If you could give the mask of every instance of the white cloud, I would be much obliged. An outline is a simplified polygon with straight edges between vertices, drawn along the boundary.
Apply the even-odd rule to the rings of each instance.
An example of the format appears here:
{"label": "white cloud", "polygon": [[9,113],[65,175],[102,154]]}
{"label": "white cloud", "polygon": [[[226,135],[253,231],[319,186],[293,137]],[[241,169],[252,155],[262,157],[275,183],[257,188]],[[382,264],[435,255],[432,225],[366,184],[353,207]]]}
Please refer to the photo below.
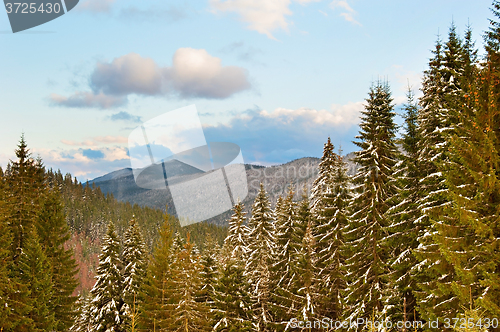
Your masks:
{"label": "white cloud", "polygon": [[123,95],[133,93],[148,95],[155,95],[161,93],[162,76],[159,66],[152,59],[142,57],[134,52],[129,54],[116,58],[110,63],[98,62],[91,76],[91,86],[95,93],[101,91],[106,94],[117,95]]}
{"label": "white cloud", "polygon": [[[276,40],[272,33],[273,31],[278,30],[288,31],[288,28],[291,23],[287,21],[287,17],[293,14],[290,8],[291,0],[210,0],[210,5],[213,12],[233,12],[238,14],[242,22],[247,23],[247,28],[258,32],[264,34],[270,38]],[[317,2],[322,0],[293,0],[303,5],[313,2]]]}
{"label": "white cloud", "polygon": [[353,17],[357,14],[355,10],[348,4],[346,0],[333,0],[335,1],[331,2],[330,7],[334,10],[338,8],[342,10],[343,12],[339,14],[345,19],[345,20],[357,25],[362,25]]}
{"label": "white cloud", "polygon": [[349,152],[356,148],[349,140],[357,133],[360,112],[363,108],[363,102],[354,102],[344,105],[332,105],[330,110],[319,110],[307,108],[294,109],[278,108],[271,111],[261,110],[249,110],[233,117],[227,122],[216,125],[209,125],[204,127],[204,131],[207,141],[224,141],[236,143],[241,147],[243,155],[247,162],[257,162],[265,164],[287,162],[294,159],[307,156],[320,156],[323,145],[329,135],[337,146],[342,145],[344,151]]}
{"label": "white cloud", "polygon": [[109,136],[98,136],[91,139],[79,142],[78,141],[68,140],[61,140],[61,143],[71,146],[96,146],[100,144],[124,144],[128,143],[128,139],[127,137],[119,136],[111,136],[107,135]]}
{"label": "white cloud", "polygon": [[248,24],[248,29],[253,30],[266,35],[272,39],[276,39],[271,32],[277,29],[288,31],[288,23],[285,16],[293,14],[289,8],[291,0],[228,0],[224,1],[218,0],[210,0],[210,5],[214,11],[227,12],[236,12],[240,16],[242,21]]}
{"label": "white cloud", "polygon": [[328,125],[334,126],[359,124],[359,120],[360,112],[363,108],[363,102],[352,103],[352,102],[345,105],[332,104],[331,111],[325,110],[318,110],[306,108],[292,109],[278,108],[271,112],[268,112],[264,110],[259,113],[262,117],[274,119],[284,124],[288,124],[299,121],[305,126]]}
{"label": "white cloud", "polygon": [[174,89],[179,92],[182,97],[190,97],[226,98],[237,92],[250,88],[250,84],[247,78],[247,71],[242,68],[234,66],[222,66],[220,58],[212,57],[205,49],[180,48],[174,54],[172,67],[165,69],[167,79]]}
{"label": "white cloud", "polygon": [[[204,49],[180,48],[174,53],[171,67],[159,67],[154,60],[132,53],[116,58],[109,62],[98,62],[91,75],[89,86],[92,91],[76,92],[68,98],[54,93],[50,97],[52,104],[67,107],[92,107],[104,109],[119,107],[127,103],[127,96],[131,94],[154,96],[178,96],[182,98],[192,98],[223,99],[251,87],[246,69],[235,66],[223,66],[220,58],[212,56]],[[112,117],[113,120],[125,120],[135,121],[139,119],[125,112],[121,112]]]}
{"label": "white cloud", "polygon": [[50,95],[50,100],[53,105],[58,106],[78,108],[96,108],[105,109],[117,107],[125,105],[127,103],[127,99],[122,96],[107,95],[101,92],[96,94],[91,92],[77,92],[70,96],[67,97],[54,93]]}
{"label": "white cloud", "polygon": [[103,148],[81,149],[83,148],[66,150],[64,149],[34,149],[33,152],[36,155],[40,155],[47,168],[61,169],[62,173],[70,172],[73,176],[77,176],[80,181],[85,181],[125,167],[130,167],[130,161],[127,152],[127,148],[123,147],[101,147]]}

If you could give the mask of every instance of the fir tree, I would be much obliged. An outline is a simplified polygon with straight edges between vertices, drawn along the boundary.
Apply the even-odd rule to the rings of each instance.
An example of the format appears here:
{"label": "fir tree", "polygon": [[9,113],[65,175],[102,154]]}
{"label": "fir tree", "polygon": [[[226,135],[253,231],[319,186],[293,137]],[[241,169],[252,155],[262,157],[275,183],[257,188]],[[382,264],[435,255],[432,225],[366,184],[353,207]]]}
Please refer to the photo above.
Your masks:
{"label": "fir tree", "polygon": [[169,327],[168,322],[171,316],[170,306],[173,302],[172,297],[172,266],[173,262],[172,245],[172,234],[171,225],[173,217],[167,214],[165,214],[163,223],[159,234],[159,238],[149,262],[145,284],[141,296],[140,309],[141,307],[140,325],[143,331],[149,331],[153,330],[162,331],[166,331]]}
{"label": "fir tree", "polygon": [[401,159],[396,166],[395,179],[396,185],[399,189],[397,193],[392,200],[394,205],[386,212],[391,222],[387,228],[390,235],[386,240],[387,244],[390,249],[390,263],[392,272],[389,279],[390,283],[389,287],[391,290],[385,304],[384,312],[391,321],[418,320],[413,316],[416,306],[416,301],[413,292],[417,287],[415,279],[412,274],[412,268],[418,264],[413,251],[420,245],[416,237],[423,232],[420,226],[416,221],[420,218],[421,214],[418,208],[418,202],[421,192],[420,178],[421,174],[421,169],[418,162],[418,158],[420,138],[418,130],[418,106],[412,91],[408,87],[407,103],[403,106],[405,123],[401,141],[403,152]]}
{"label": "fir tree", "polygon": [[136,305],[137,300],[146,274],[146,250],[142,235],[138,225],[134,219],[131,219],[127,230],[124,236],[123,261],[124,268],[123,279],[123,290],[122,297],[124,302],[123,309],[124,314],[126,317],[127,324],[130,324],[130,317],[133,313],[133,309]]}
{"label": "fir tree", "polygon": [[31,230],[38,216],[40,208],[40,201],[43,195],[45,189],[44,180],[44,169],[40,162],[32,158],[23,135],[15,152],[18,160],[9,162],[5,176],[7,210],[9,226],[13,234],[11,254],[16,262],[24,246],[25,237]]}
{"label": "fir tree", "polygon": [[55,331],[66,331],[73,324],[75,313],[75,303],[78,298],[72,295],[78,284],[75,276],[77,272],[77,266],[73,257],[74,253],[72,249],[66,249],[64,245],[70,238],[69,229],[67,225],[59,192],[54,188],[47,192],[44,199],[41,203],[39,217],[36,224],[41,246],[50,264],[53,284],[53,292],[50,301],[51,311],[54,313],[56,322]]}
{"label": "fir tree", "polygon": [[274,316],[280,319],[274,329],[284,329],[283,322],[290,320],[293,316],[292,310],[291,291],[292,267],[296,248],[293,244],[294,221],[296,214],[297,205],[293,200],[295,193],[293,185],[290,184],[286,198],[279,197],[275,208],[276,222],[276,256],[271,267],[271,271],[273,276],[272,281],[272,301]]}
{"label": "fir tree", "polygon": [[391,94],[387,83],[378,82],[371,87],[363,115],[360,133],[357,138],[361,140],[354,143],[362,149],[356,155],[355,161],[359,164],[360,168],[353,180],[355,194],[350,207],[351,213],[349,226],[346,233],[346,277],[347,287],[345,293],[346,310],[343,317],[348,320],[354,320],[358,318],[368,318],[374,313],[381,312],[386,295],[387,285],[386,277],[389,272],[387,264],[389,256],[388,248],[383,243],[384,238],[388,235],[386,229],[388,222],[386,212],[389,208],[388,200],[395,192],[391,178],[398,154],[395,145],[395,138],[396,126],[393,119],[395,115],[393,108]]}
{"label": "fir tree", "polygon": [[224,241],[224,247],[229,251],[231,258],[243,261],[246,257],[248,251],[247,244],[247,237],[249,232],[249,228],[246,224],[246,212],[243,211],[244,207],[243,203],[239,201],[235,205],[233,209],[233,214],[229,222],[228,234]]}
{"label": "fir tree", "polygon": [[36,231],[33,229],[31,233],[25,239],[25,245],[19,257],[18,263],[15,272],[18,279],[22,284],[28,285],[29,289],[29,300],[28,304],[30,308],[26,316],[30,321],[29,331],[52,331],[55,327],[56,323],[50,303],[53,291],[52,282],[51,266],[40,245]]}
{"label": "fir tree", "polygon": [[90,323],[92,331],[105,332],[121,332],[125,330],[124,321],[123,302],[123,282],[121,273],[122,269],[122,262],[120,258],[120,243],[114,227],[113,223],[109,221],[108,230],[103,240],[102,251],[99,257],[99,265],[97,269],[96,282],[90,293],[91,300],[89,305]]}
{"label": "fir tree", "polygon": [[9,329],[12,323],[9,318],[9,315],[11,304],[9,299],[14,290],[10,276],[10,270],[12,266],[11,253],[11,247],[12,235],[8,227],[7,220],[3,217],[6,213],[4,183],[5,182],[2,169],[0,167],[0,263],[0,326],[7,330]]}
{"label": "fir tree", "polygon": [[323,296],[321,293],[320,284],[318,279],[317,258],[315,250],[315,241],[312,232],[311,221],[309,220],[306,227],[305,235],[302,242],[302,246],[296,257],[296,283],[294,288],[298,290],[295,295],[297,304],[297,309],[296,314],[300,320],[309,321],[320,318],[318,314],[318,307],[321,302]]}
{"label": "fir tree", "polygon": [[[319,214],[315,211],[320,208],[319,204],[321,204],[321,199],[326,191],[331,187],[332,177],[335,171],[335,161],[337,157],[334,152],[334,146],[331,142],[331,140],[329,136],[327,142],[324,144],[323,153],[321,160],[318,166],[318,175],[313,184],[311,196],[311,200],[312,212],[315,214]],[[318,222],[321,222],[321,219],[318,219]]]}
{"label": "fir tree", "polygon": [[207,317],[209,310],[205,303],[196,302],[196,296],[202,286],[202,282],[200,274],[202,267],[199,261],[199,256],[193,253],[193,245],[190,241],[188,232],[188,238],[182,249],[176,253],[173,263],[172,270],[172,282],[174,294],[174,302],[170,305],[172,314],[169,320],[169,331],[208,331],[210,319]]}
{"label": "fir tree", "polygon": [[245,273],[248,278],[251,288],[252,298],[254,302],[254,311],[256,322],[257,330],[261,331],[265,331],[269,329],[269,325],[273,320],[270,308],[270,292],[270,269],[275,251],[275,233],[274,216],[269,203],[263,184],[261,183],[260,188],[252,209],[252,216],[249,223],[250,231],[248,237],[249,254],[245,269]]}
{"label": "fir tree", "polygon": [[251,306],[252,308],[251,295],[249,289],[249,285],[244,274],[244,268],[241,261],[236,258],[231,258],[224,263],[219,265],[218,272],[218,276],[214,291],[214,324],[213,329],[216,331],[234,332],[241,331],[253,331]]}
{"label": "fir tree", "polygon": [[205,244],[203,252],[200,258],[201,269],[200,274],[202,285],[199,293],[197,299],[200,302],[206,303],[208,307],[212,306],[214,299],[214,289],[216,281],[217,267],[217,259],[219,255],[219,246],[215,241],[209,233],[208,235]]}
{"label": "fir tree", "polygon": [[457,236],[456,219],[442,213],[451,202],[448,197],[449,188],[444,175],[444,170],[449,161],[450,137],[456,134],[459,115],[454,109],[461,97],[464,81],[464,48],[452,24],[442,54],[439,41],[435,54],[435,58],[429,62],[429,70],[425,72],[423,87],[424,96],[420,100],[421,108],[419,115],[419,133],[420,137],[418,163],[423,172],[420,182],[421,188],[419,206],[422,215],[416,222],[419,226],[418,240],[420,244],[414,252],[419,262],[414,270],[414,274],[418,283],[418,290],[414,292],[417,299],[419,312],[425,320],[431,320],[455,317],[460,308],[456,297],[453,293],[453,282],[456,276],[453,264],[442,253],[445,246],[455,251],[460,245]]}
{"label": "fir tree", "polygon": [[328,162],[331,166],[331,171],[329,183],[325,183],[325,188],[322,193],[316,204],[313,215],[316,225],[312,232],[315,236],[318,274],[321,289],[324,294],[323,298],[324,302],[319,307],[318,313],[334,320],[340,319],[342,311],[342,298],[340,294],[341,290],[345,289],[345,282],[342,270],[344,265],[345,258],[343,254],[344,239],[343,232],[348,223],[347,216],[348,213],[347,208],[351,198],[346,167],[339,151],[339,155],[332,155],[334,161]]}

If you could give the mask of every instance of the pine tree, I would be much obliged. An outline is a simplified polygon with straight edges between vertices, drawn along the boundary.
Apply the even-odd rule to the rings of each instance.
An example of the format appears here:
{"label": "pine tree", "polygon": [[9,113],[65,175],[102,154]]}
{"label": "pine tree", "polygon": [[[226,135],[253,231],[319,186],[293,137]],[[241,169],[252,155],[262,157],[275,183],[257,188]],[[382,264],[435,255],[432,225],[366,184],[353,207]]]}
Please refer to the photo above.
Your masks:
{"label": "pine tree", "polygon": [[317,258],[315,250],[315,240],[312,233],[312,224],[310,220],[307,224],[305,235],[303,239],[301,250],[297,253],[296,262],[296,268],[297,276],[295,288],[297,289],[298,308],[297,313],[300,319],[304,321],[311,321],[316,318],[316,319],[321,318],[318,314],[318,307],[321,302],[322,297],[319,280],[317,278],[318,274],[317,262]]}
{"label": "pine tree", "polygon": [[14,288],[10,277],[10,270],[12,266],[11,253],[10,251],[11,247],[12,235],[8,227],[7,220],[3,217],[6,213],[4,183],[5,182],[2,169],[0,167],[0,263],[0,325],[5,330],[9,329],[12,323],[9,318],[10,306],[11,306],[10,297],[14,292]]}
{"label": "pine tree", "polygon": [[75,312],[75,303],[78,298],[72,295],[78,284],[78,282],[75,276],[77,272],[77,266],[73,257],[74,253],[72,249],[67,249],[63,246],[70,238],[69,229],[66,222],[64,212],[64,208],[61,201],[60,193],[54,188],[46,192],[46,195],[41,203],[39,217],[36,223],[37,233],[39,234],[40,244],[50,264],[53,284],[53,292],[50,301],[51,311],[54,313],[56,322],[55,331],[66,331],[73,323]]}
{"label": "pine tree", "polygon": [[292,271],[293,261],[296,249],[293,244],[294,221],[296,214],[297,204],[293,201],[295,194],[294,186],[290,184],[286,198],[279,197],[275,208],[276,222],[276,255],[271,268],[272,277],[272,303],[274,316],[279,318],[279,322],[274,328],[278,330],[286,326],[282,323],[290,320],[293,316],[291,287],[290,282],[292,278]]}
{"label": "pine tree", "polygon": [[197,299],[200,302],[206,303],[210,307],[213,303],[214,287],[216,282],[217,266],[217,259],[219,255],[219,245],[215,241],[209,233],[205,242],[204,250],[200,258],[201,269],[200,276],[202,281],[202,285]]}
{"label": "pine tree", "polygon": [[414,252],[419,262],[416,266],[414,274],[418,282],[418,291],[413,292],[416,296],[421,317],[426,320],[431,320],[447,318],[454,318],[460,309],[458,298],[453,293],[453,283],[456,277],[455,270],[452,262],[443,255],[443,249],[456,250],[460,246],[457,235],[457,219],[443,213],[451,202],[448,196],[449,186],[445,178],[445,169],[449,163],[450,138],[456,134],[460,114],[453,109],[460,103],[464,83],[465,53],[462,44],[456,33],[454,25],[452,24],[442,54],[439,41],[435,54],[435,58],[430,61],[429,70],[425,72],[423,86],[424,96],[420,99],[421,108],[419,115],[419,132],[420,138],[418,163],[423,172],[420,182],[421,186],[419,205],[422,216],[416,221],[419,225],[420,232],[418,236],[419,246]]}
{"label": "pine tree", "polygon": [[36,231],[32,229],[31,233],[25,237],[24,247],[18,260],[18,263],[15,269],[15,273],[19,281],[29,287],[29,300],[28,304],[30,308],[26,316],[30,321],[29,330],[34,332],[43,331],[52,331],[55,327],[56,322],[54,316],[50,303],[53,291],[52,284],[51,266],[40,245]]}
{"label": "pine tree", "polygon": [[318,270],[321,290],[324,294],[323,298],[324,302],[318,308],[318,313],[333,320],[339,320],[342,312],[342,303],[341,290],[345,289],[345,282],[342,270],[344,265],[345,258],[343,255],[344,239],[343,232],[348,223],[347,214],[347,210],[351,197],[349,186],[349,181],[345,164],[339,152],[339,155],[331,155],[334,159],[330,163],[331,169],[330,179],[317,202],[313,214],[313,218],[316,222],[316,226],[313,230],[316,244],[317,266]]}
{"label": "pine tree", "polygon": [[170,306],[173,302],[172,295],[172,266],[173,262],[172,245],[172,236],[171,223],[174,221],[172,216],[165,214],[163,223],[159,234],[159,238],[152,255],[149,260],[147,274],[143,290],[141,294],[140,308],[141,312],[140,321],[141,331],[148,331],[154,330],[158,331],[167,331],[169,327],[168,322],[171,316]]}
{"label": "pine tree", "polygon": [[[445,193],[448,200],[453,202],[442,209],[444,217],[453,221],[453,233],[447,228],[440,229],[440,247],[448,262],[453,265],[456,274],[447,289],[451,291],[455,300],[452,314],[456,317],[463,314],[461,307],[467,307],[470,302],[470,310],[465,314],[484,313],[485,317],[497,317],[500,313],[500,268],[498,239],[500,235],[498,218],[500,198],[500,184],[498,170],[500,163],[500,116],[498,102],[500,98],[500,57],[498,51],[499,23],[491,19],[490,29],[486,35],[486,59],[469,88],[464,91],[464,102],[457,102],[459,113],[459,128],[450,139],[449,159],[438,164],[444,171],[444,176],[449,189]],[[493,1],[493,12],[496,19],[500,18],[500,2]],[[475,313],[472,308],[473,305],[478,309]]]}
{"label": "pine tree", "polygon": [[249,232],[249,228],[246,224],[246,212],[243,211],[244,207],[243,203],[239,201],[235,205],[233,209],[233,214],[229,222],[228,234],[224,241],[224,246],[229,252],[231,257],[243,261],[246,257],[248,251],[247,244],[247,237]]}
{"label": "pine tree", "polygon": [[395,115],[393,108],[391,94],[387,83],[378,82],[371,87],[360,125],[361,129],[357,137],[360,141],[355,142],[361,149],[356,155],[355,161],[359,164],[360,168],[353,180],[355,195],[350,206],[350,223],[345,234],[346,238],[346,278],[347,286],[344,299],[346,303],[346,309],[343,316],[347,321],[359,318],[369,318],[374,312],[378,313],[382,311],[387,289],[387,281],[389,252],[383,242],[384,238],[388,235],[386,229],[388,222],[386,213],[389,208],[388,201],[394,193],[396,188],[391,185],[393,171],[398,155],[395,143],[396,126],[393,119]]}
{"label": "pine tree", "polygon": [[137,301],[146,273],[146,250],[142,235],[138,225],[134,219],[130,219],[129,226],[124,236],[123,259],[124,270],[123,275],[123,287],[122,296],[124,303],[123,310],[127,324],[130,324],[130,317],[133,313],[133,308],[137,305]]}
{"label": "pine tree", "polygon": [[418,162],[418,158],[420,138],[418,130],[418,106],[412,91],[408,87],[407,102],[404,106],[405,131],[402,135],[401,143],[404,152],[401,156],[401,159],[396,166],[395,177],[396,186],[400,188],[392,200],[394,205],[386,212],[391,222],[387,228],[390,235],[387,239],[387,244],[390,249],[390,263],[392,272],[389,279],[390,283],[389,288],[392,289],[385,305],[384,312],[391,321],[418,320],[418,318],[413,316],[416,306],[416,301],[413,291],[417,288],[416,281],[412,274],[412,268],[418,264],[413,252],[420,245],[416,237],[423,232],[420,226],[416,221],[420,218],[421,214],[418,208],[418,202],[421,192],[420,178],[421,174],[421,169]]}
{"label": "pine tree", "polygon": [[[313,184],[311,196],[311,202],[312,210],[313,214],[317,215],[316,210],[320,208],[319,204],[321,204],[321,199],[326,191],[331,187],[332,177],[335,171],[335,161],[337,157],[334,151],[334,146],[331,142],[330,136],[327,141],[324,145],[323,154],[321,160],[318,166],[318,175]],[[321,222],[321,219],[318,219],[318,222]]]}
{"label": "pine tree", "polygon": [[216,331],[234,332],[241,331],[253,331],[252,318],[253,317],[251,307],[252,307],[251,296],[248,282],[244,274],[244,267],[241,261],[236,258],[231,258],[219,265],[217,281],[214,288],[214,324],[213,329]]}
{"label": "pine tree", "polygon": [[40,208],[40,200],[43,196],[45,188],[44,181],[44,169],[40,162],[32,158],[23,135],[15,152],[18,160],[9,162],[5,175],[6,195],[7,208],[8,215],[7,219],[13,236],[11,250],[12,257],[16,262],[24,246],[25,238],[30,231],[37,219]]}
{"label": "pine tree", "polygon": [[107,232],[103,240],[102,251],[99,257],[99,265],[97,269],[96,282],[90,293],[91,300],[89,309],[91,330],[99,332],[120,332],[125,331],[123,306],[124,302],[122,296],[123,292],[122,267],[122,262],[120,258],[120,244],[113,222],[109,222]]}
{"label": "pine tree", "polygon": [[172,282],[175,302],[170,305],[172,313],[172,315],[169,319],[169,331],[209,331],[209,320],[208,316],[209,310],[205,303],[197,302],[197,294],[201,288],[202,282],[200,273],[202,268],[199,256],[193,253],[194,246],[190,241],[188,232],[188,238],[182,249],[175,256],[172,268]]}
{"label": "pine tree", "polygon": [[252,209],[252,216],[249,222],[250,231],[248,237],[249,255],[245,269],[245,273],[251,286],[252,297],[254,304],[255,323],[258,331],[267,331],[273,319],[270,308],[270,278],[270,267],[273,261],[275,250],[275,229],[273,212],[270,207],[269,201],[266,192],[262,183]]}

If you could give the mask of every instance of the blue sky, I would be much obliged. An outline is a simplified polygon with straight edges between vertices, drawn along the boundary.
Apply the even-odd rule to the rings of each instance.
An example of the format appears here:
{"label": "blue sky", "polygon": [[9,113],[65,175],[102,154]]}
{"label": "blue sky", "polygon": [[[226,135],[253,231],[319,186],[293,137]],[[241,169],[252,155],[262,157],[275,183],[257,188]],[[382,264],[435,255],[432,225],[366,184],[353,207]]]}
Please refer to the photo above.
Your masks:
{"label": "blue sky", "polygon": [[83,181],[130,165],[127,149],[127,137],[137,126],[166,112],[194,104],[199,112],[207,141],[225,141],[239,144],[246,162],[268,165],[281,163],[305,156],[320,156],[323,144],[328,136],[347,153],[356,149],[352,142],[358,130],[358,116],[371,83],[379,78],[389,80],[396,104],[403,102],[408,80],[418,94],[419,83],[438,33],[445,39],[452,19],[462,35],[468,21],[472,26],[477,47],[482,47],[482,34],[488,27],[490,1],[414,1],[328,0],[213,0],[169,2],[165,1],[81,0],[74,10],[51,22],[20,33],[11,34],[7,13],[0,14],[0,166],[5,167],[13,152],[22,132],[35,155],[40,155],[47,166],[71,173]]}

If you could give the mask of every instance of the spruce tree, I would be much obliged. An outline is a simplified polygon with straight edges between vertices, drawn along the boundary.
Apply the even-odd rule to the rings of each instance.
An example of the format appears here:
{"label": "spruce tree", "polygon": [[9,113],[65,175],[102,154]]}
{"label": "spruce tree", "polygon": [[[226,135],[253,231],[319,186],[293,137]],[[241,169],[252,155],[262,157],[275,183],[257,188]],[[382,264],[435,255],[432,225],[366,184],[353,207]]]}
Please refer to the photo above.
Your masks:
{"label": "spruce tree", "polygon": [[56,188],[48,190],[41,204],[40,209],[39,217],[36,223],[37,232],[39,235],[40,244],[50,264],[53,284],[53,292],[50,301],[51,311],[54,313],[56,322],[55,331],[66,331],[73,324],[75,313],[75,304],[77,297],[72,295],[78,284],[78,281],[75,276],[77,272],[77,265],[73,257],[74,253],[72,249],[65,248],[65,244],[70,238],[69,229],[66,222],[60,194]]}
{"label": "spruce tree", "polygon": [[24,245],[26,235],[30,232],[34,224],[37,219],[40,208],[40,201],[43,196],[45,188],[44,169],[40,162],[32,158],[23,135],[15,152],[17,160],[9,162],[5,175],[6,195],[5,199],[7,203],[8,222],[13,236],[11,250],[12,256],[15,262],[20,254]]}
{"label": "spruce tree", "polygon": [[120,332],[125,331],[123,304],[123,283],[121,271],[123,267],[120,257],[120,242],[116,233],[113,222],[109,222],[107,232],[103,240],[102,251],[99,257],[99,265],[97,269],[96,282],[90,293],[90,300],[89,309],[91,330],[99,332]]}
{"label": "spruce tree", "polygon": [[395,113],[393,108],[391,95],[388,84],[379,81],[371,87],[362,116],[361,128],[355,144],[362,149],[356,153],[355,161],[361,166],[353,180],[355,195],[350,206],[350,224],[345,233],[346,239],[346,278],[347,286],[345,294],[346,309],[343,316],[346,320],[367,319],[374,313],[381,313],[386,295],[389,252],[383,241],[388,234],[386,228],[388,224],[386,213],[389,208],[388,201],[394,193],[396,188],[392,185],[392,175],[398,154],[395,144],[396,126],[394,122]]}
{"label": "spruce tree", "polygon": [[271,278],[270,269],[275,253],[275,228],[273,211],[271,210],[267,194],[262,183],[252,209],[252,216],[249,222],[250,231],[248,237],[249,254],[245,269],[245,274],[248,278],[251,288],[252,297],[254,304],[255,323],[258,331],[267,331],[273,320],[272,313],[270,308],[271,298],[270,296],[271,292],[270,286]]}
{"label": "spruce tree", "polygon": [[6,218],[4,217],[6,213],[5,198],[5,181],[1,167],[0,169],[0,260],[3,264],[0,264],[0,326],[4,327],[4,330],[8,330],[12,323],[9,318],[9,314],[11,305],[10,300],[10,296],[14,293],[14,289],[10,276],[10,270],[12,266],[11,251],[10,253],[12,237]]}
{"label": "spruce tree", "polygon": [[203,252],[201,255],[200,260],[201,268],[200,275],[202,283],[200,290],[197,296],[197,301],[204,303],[209,307],[213,306],[214,296],[214,289],[216,281],[217,275],[217,261],[219,254],[219,246],[209,233],[206,239]]}
{"label": "spruce tree", "polygon": [[310,219],[307,224],[305,233],[300,250],[296,255],[295,269],[297,278],[293,281],[295,281],[294,289],[296,289],[295,300],[297,303],[296,317],[304,321],[311,321],[315,319],[322,319],[318,312],[318,308],[322,301],[323,296],[319,281],[317,278],[319,274],[317,266],[317,256],[315,250],[315,240],[312,233],[312,223]]}
{"label": "spruce tree", "polygon": [[295,194],[294,186],[290,184],[286,197],[279,197],[275,208],[276,222],[276,256],[271,268],[272,277],[272,303],[274,316],[279,319],[274,329],[281,330],[285,327],[284,322],[289,321],[293,316],[293,303],[290,283],[293,273],[293,263],[296,247],[293,243],[294,221],[296,214],[297,204],[293,201]]}
{"label": "spruce tree", "polygon": [[316,222],[316,226],[313,230],[314,237],[315,235],[318,275],[321,291],[324,293],[323,302],[318,308],[318,313],[333,320],[340,319],[342,311],[342,299],[341,292],[345,287],[345,282],[342,270],[344,265],[345,258],[343,254],[344,239],[343,232],[348,223],[347,214],[347,210],[351,197],[349,186],[349,180],[345,164],[339,152],[339,155],[332,155],[333,159],[330,163],[330,178],[317,202],[313,214],[313,218]]}
{"label": "spruce tree", "polygon": [[127,325],[130,324],[130,317],[133,313],[133,308],[137,306],[137,302],[141,287],[142,287],[146,272],[146,250],[143,238],[139,227],[134,219],[130,219],[129,226],[124,235],[123,256],[123,263],[124,267],[123,278],[123,286],[122,297],[124,302],[123,311]]}
{"label": "spruce tree", "polygon": [[[453,203],[442,208],[443,217],[453,221],[454,224],[441,226],[439,241],[441,250],[449,263],[453,265],[456,275],[446,289],[452,292],[455,306],[470,307],[466,314],[480,313],[485,317],[497,317],[500,313],[500,271],[498,239],[500,235],[498,217],[500,202],[500,184],[498,170],[500,163],[500,133],[499,129],[500,119],[499,105],[500,95],[500,59],[498,44],[500,38],[498,21],[490,20],[490,29],[486,35],[486,58],[471,85],[463,93],[464,101],[457,102],[457,109],[459,117],[459,127],[450,138],[449,158],[438,165],[443,171],[448,187],[446,198]],[[496,19],[500,19],[500,3],[494,0],[492,9]],[[457,309],[450,313],[456,317],[463,316],[462,309]],[[479,319],[481,315],[472,315],[474,319]]]}
{"label": "spruce tree", "polygon": [[214,291],[214,321],[213,330],[218,331],[232,332],[243,331],[253,331],[252,318],[252,307],[251,296],[248,281],[244,274],[244,267],[241,262],[236,258],[229,258],[224,264],[220,264],[218,271],[218,276]]}
{"label": "spruce tree", "polygon": [[173,303],[172,296],[172,266],[173,262],[172,245],[172,235],[171,224],[173,220],[172,216],[165,214],[163,223],[159,234],[159,238],[153,251],[153,255],[150,257],[145,282],[141,296],[140,308],[141,312],[140,321],[141,331],[148,331],[155,330],[160,331],[166,331],[169,327],[169,320],[171,316],[170,304]]}
{"label": "spruce tree", "polygon": [[210,320],[208,316],[210,310],[205,303],[197,302],[197,294],[201,288],[202,284],[202,280],[200,274],[202,267],[199,256],[194,254],[193,250],[194,246],[190,241],[188,232],[187,240],[182,249],[176,253],[172,266],[172,282],[174,295],[173,297],[174,301],[170,306],[172,314],[169,320],[169,331],[210,331],[209,326]]}
{"label": "spruce tree", "polygon": [[[29,330],[34,332],[51,331],[55,328],[56,323],[50,302],[54,290],[52,287],[52,281],[51,266],[40,245],[38,236],[34,228],[25,238],[24,247],[19,257],[15,272],[18,279],[22,284],[28,285],[29,289],[29,302],[27,304],[30,308],[26,316],[30,321]],[[23,329],[15,329],[20,331]]]}
{"label": "spruce tree", "polygon": [[394,174],[396,185],[399,189],[392,200],[393,206],[386,212],[391,222],[387,228],[389,235],[386,241],[390,251],[390,259],[391,273],[389,279],[390,292],[385,305],[384,311],[391,321],[417,320],[417,317],[413,317],[416,307],[416,301],[413,291],[417,289],[416,281],[412,274],[412,269],[416,266],[417,262],[414,251],[419,245],[417,238],[423,231],[417,221],[421,215],[418,205],[421,192],[420,177],[422,172],[418,162],[418,158],[420,138],[418,128],[418,105],[410,88],[408,88],[407,101],[403,108],[404,114],[404,132],[401,139],[403,152],[398,163]]}
{"label": "spruce tree", "polygon": [[248,251],[247,242],[247,237],[249,232],[249,228],[246,224],[246,212],[243,211],[244,207],[243,203],[239,201],[235,205],[233,209],[233,214],[229,222],[228,234],[224,241],[224,248],[228,250],[230,257],[239,260],[243,261],[246,257]]}
{"label": "spruce tree", "polygon": [[465,66],[468,61],[464,61],[466,53],[456,33],[454,25],[449,29],[448,40],[442,48],[439,41],[437,45],[434,58],[429,62],[429,69],[424,73],[423,96],[420,100],[421,109],[419,113],[419,133],[420,137],[418,163],[421,170],[421,189],[418,209],[423,215],[415,222],[419,224],[418,247],[414,252],[419,262],[413,271],[419,287],[414,293],[417,299],[419,313],[424,320],[454,318],[460,310],[459,302],[453,291],[453,283],[456,277],[453,263],[443,255],[443,249],[457,250],[460,245],[457,235],[457,219],[443,212],[451,202],[448,196],[449,186],[445,178],[445,170],[450,161],[450,138],[456,134],[460,113],[454,110],[459,104],[463,93]]}

